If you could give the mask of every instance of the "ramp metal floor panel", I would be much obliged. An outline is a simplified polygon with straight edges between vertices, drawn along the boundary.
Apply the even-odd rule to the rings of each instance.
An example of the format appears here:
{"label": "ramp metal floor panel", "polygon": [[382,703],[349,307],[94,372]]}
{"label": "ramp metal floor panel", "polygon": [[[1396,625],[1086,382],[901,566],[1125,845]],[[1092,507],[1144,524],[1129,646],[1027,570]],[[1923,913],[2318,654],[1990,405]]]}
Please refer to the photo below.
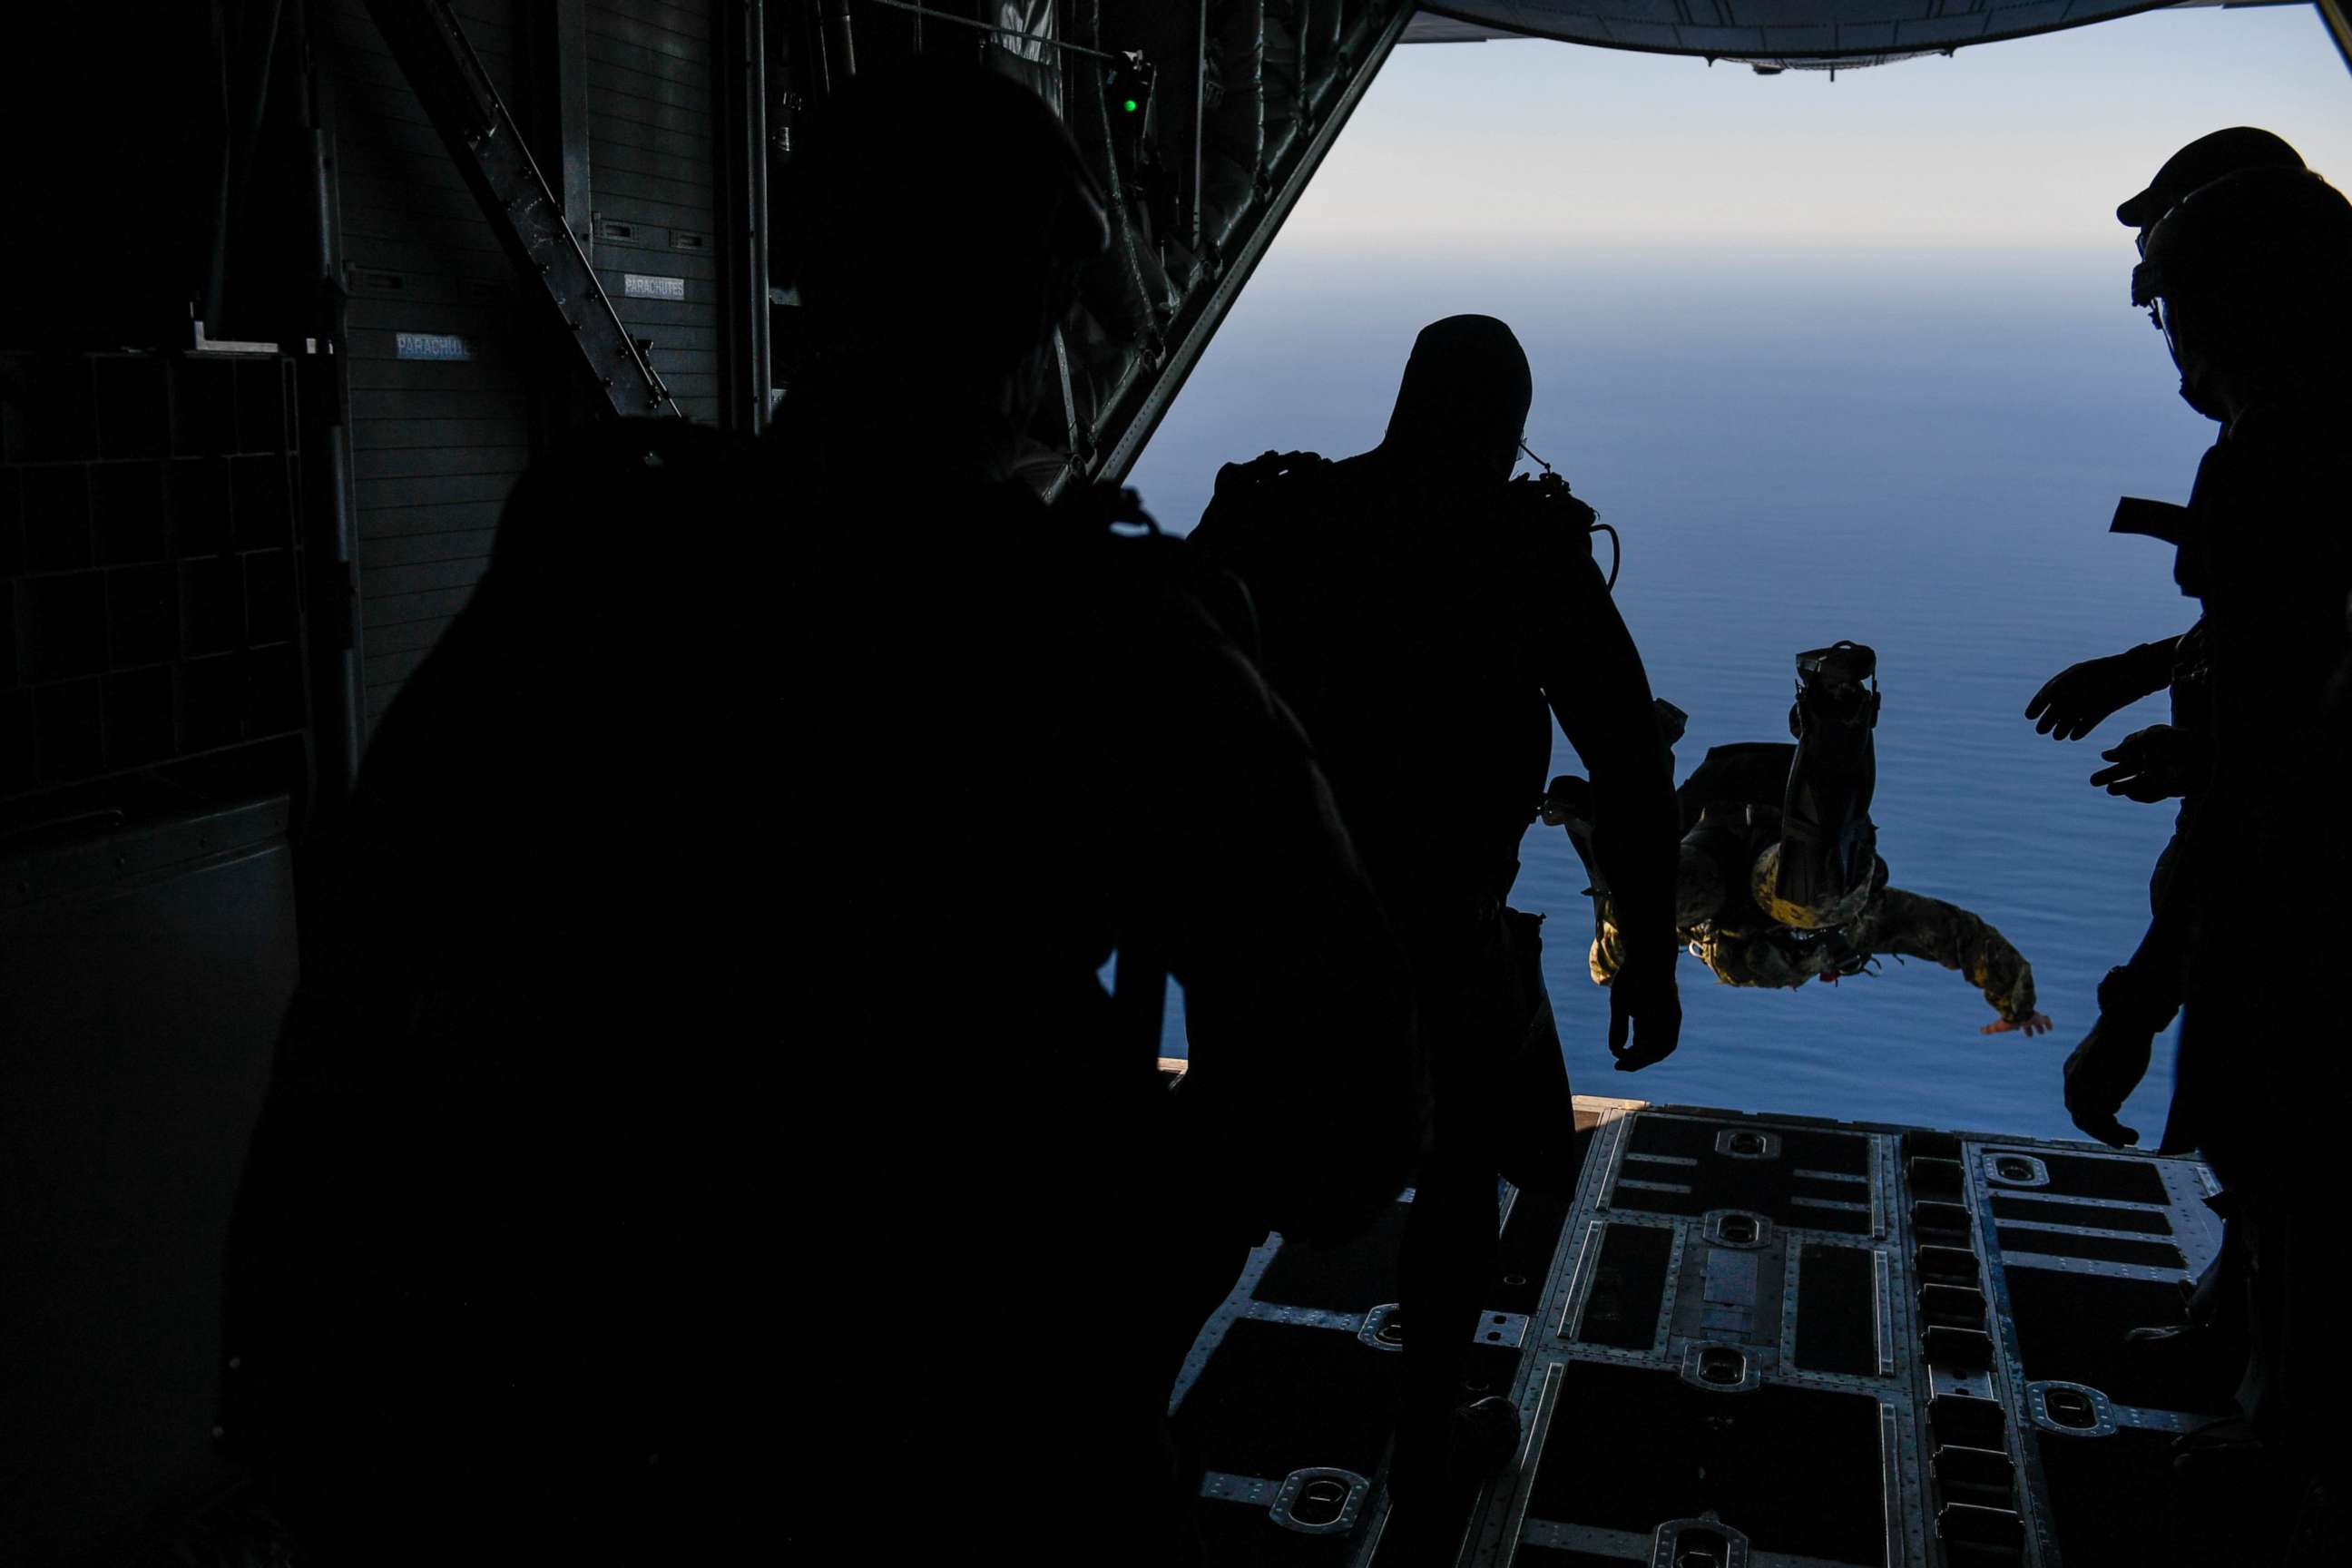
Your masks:
{"label": "ramp metal floor panel", "polygon": [[[2285,1524],[2251,1495],[2220,1508],[2173,1481],[2170,1441],[2228,1406],[2216,1395],[2174,1396],[2120,1350],[2127,1328],[2182,1319],[2184,1289],[2219,1249],[2211,1174],[2195,1161],[2032,1140],[1579,1099],[1585,1172],[1573,1204],[1504,1190],[1505,1237],[1463,1396],[1504,1392],[1520,1405],[1527,1440],[1465,1517],[1457,1564],[1593,1568],[1898,1568],[2015,1563],[2051,1568],[2228,1560]],[[1355,1247],[1320,1254],[1269,1237],[1192,1349],[1175,1405],[1204,1468],[1202,1525],[1212,1564],[1325,1563],[1400,1568],[1382,1549],[1396,1363],[1394,1261],[1402,1203]]]}

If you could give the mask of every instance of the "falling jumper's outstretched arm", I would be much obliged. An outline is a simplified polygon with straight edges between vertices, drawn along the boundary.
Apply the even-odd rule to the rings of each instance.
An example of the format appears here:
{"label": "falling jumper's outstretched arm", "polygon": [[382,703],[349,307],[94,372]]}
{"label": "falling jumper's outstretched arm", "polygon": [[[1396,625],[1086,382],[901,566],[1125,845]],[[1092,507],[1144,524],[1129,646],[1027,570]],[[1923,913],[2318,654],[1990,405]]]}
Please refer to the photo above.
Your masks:
{"label": "falling jumper's outstretched arm", "polygon": [[1853,932],[1853,945],[1862,951],[1924,959],[1965,973],[2000,1016],[1986,1034],[2019,1030],[2034,1036],[2052,1026],[2049,1019],[2038,1012],[2031,964],[1995,927],[1971,912],[1940,900],[1889,887]]}

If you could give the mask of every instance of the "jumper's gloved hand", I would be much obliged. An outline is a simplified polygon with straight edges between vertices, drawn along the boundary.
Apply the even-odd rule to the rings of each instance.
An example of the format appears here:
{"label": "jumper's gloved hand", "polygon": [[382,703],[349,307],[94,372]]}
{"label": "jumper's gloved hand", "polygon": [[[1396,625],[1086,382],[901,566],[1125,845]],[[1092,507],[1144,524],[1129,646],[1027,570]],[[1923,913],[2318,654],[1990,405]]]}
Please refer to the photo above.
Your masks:
{"label": "jumper's gloved hand", "polygon": [[2210,741],[2199,733],[2158,723],[2133,732],[2101,755],[2115,765],[2094,773],[2088,781],[2111,794],[2147,805],[2184,795],[2203,784],[2212,772],[2213,755]]}
{"label": "jumper's gloved hand", "polygon": [[2036,721],[2036,731],[2063,741],[2081,739],[2116,711],[2149,693],[2145,673],[2131,652],[2078,662],[2045,682],[2029,703],[2024,716]]}
{"label": "jumper's gloved hand", "polygon": [[1636,1072],[1670,1056],[1677,1047],[1682,1016],[1672,952],[1664,960],[1627,963],[1610,982],[1611,1019],[1608,1043],[1617,1071]]}

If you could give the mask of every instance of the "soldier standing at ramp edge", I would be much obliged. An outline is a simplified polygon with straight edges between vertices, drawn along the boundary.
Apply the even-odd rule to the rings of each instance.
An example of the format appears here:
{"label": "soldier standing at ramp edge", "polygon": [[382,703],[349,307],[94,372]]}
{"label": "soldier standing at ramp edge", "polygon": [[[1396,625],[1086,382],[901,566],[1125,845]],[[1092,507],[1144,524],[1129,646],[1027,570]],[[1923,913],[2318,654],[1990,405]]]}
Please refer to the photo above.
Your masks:
{"label": "soldier standing at ramp edge", "polygon": [[[1065,128],[1032,92],[974,67],[930,60],[844,84],[814,125],[791,217],[815,353],[765,452],[677,422],[604,426],[558,450],[519,488],[484,591],[387,714],[356,799],[343,927],[309,977],[302,1037],[258,1141],[240,1213],[229,1348],[259,1394],[228,1419],[309,1551],[332,1563],[734,1561],[745,1546],[814,1564],[937,1550],[1048,1566],[1198,1562],[1150,1342],[1125,1310],[1165,1296],[1156,1222],[1195,1186],[1187,1152],[1213,1138],[1234,1147],[1234,1208],[1309,1237],[1345,1237],[1397,1194],[1423,1142],[1416,1043],[1395,943],[1296,724],[1195,594],[1179,545],[1113,534],[1108,503],[1052,512],[1012,476],[1058,321],[1105,237],[1101,199]],[[1150,950],[1196,995],[1258,1025],[1217,1062],[1244,1108],[1197,1133],[1158,1079],[1155,1043],[1123,1032],[1097,973],[1114,948]],[[635,635],[573,648],[583,605],[623,605]],[[652,521],[676,542],[631,552]]]}
{"label": "soldier standing at ramp edge", "polygon": [[1261,617],[1269,678],[1307,725],[1355,840],[1405,942],[1429,1047],[1436,1142],[1418,1177],[1400,1259],[1404,1389],[1390,1484],[1402,1543],[1415,1556],[1443,1553],[1470,1490],[1507,1459],[1518,1440],[1517,1408],[1498,1398],[1459,1406],[1461,1377],[1496,1249],[1496,1176],[1565,1193],[1575,1185],[1572,1111],[1557,1030],[1537,963],[1536,918],[1507,908],[1521,840],[1542,797],[1555,718],[1592,772],[1598,801],[1598,852],[1623,908],[1626,962],[1612,991],[1611,1049],[1628,1071],[1671,1053],[1679,1031],[1672,910],[1677,814],[1642,661],[1591,556],[1587,510],[1553,488],[1510,480],[1533,389],[1527,359],[1507,325],[1490,317],[1463,314],[1434,322],[1418,335],[1383,442],[1342,462],[1260,463],[1225,470],[1192,546],[1244,579]]}
{"label": "soldier standing at ramp edge", "polygon": [[[798,1451],[789,1553],[825,1562],[868,1556],[881,1521],[926,1544],[1028,1564],[1181,1564],[1195,1558],[1189,1519],[1199,1487],[1173,1454],[1150,1320],[1170,1294],[1162,1218],[1197,1203],[1315,1240],[1350,1236],[1402,1187],[1423,1135],[1416,1046],[1394,942],[1297,726],[1202,599],[1213,590],[1176,542],[1112,532],[1117,494],[1049,510],[1012,477],[1082,274],[1105,244],[1102,197],[1063,123],[1031,92],[991,72],[929,60],[844,87],[813,132],[801,286],[819,358],[782,409],[773,440],[789,550],[781,686],[796,757],[777,805],[790,825],[780,1004],[794,1025],[803,1079],[785,1169],[794,1175],[795,1253],[813,1285],[787,1305],[805,1348],[791,1369]],[[1112,952],[1161,961],[1196,1006],[1247,1021],[1241,1033],[1199,1053],[1198,1083],[1172,1100],[1157,1074],[1157,1029],[1131,1030],[1096,975]],[[907,1359],[878,1368],[842,1341],[854,1319],[856,1339]]]}

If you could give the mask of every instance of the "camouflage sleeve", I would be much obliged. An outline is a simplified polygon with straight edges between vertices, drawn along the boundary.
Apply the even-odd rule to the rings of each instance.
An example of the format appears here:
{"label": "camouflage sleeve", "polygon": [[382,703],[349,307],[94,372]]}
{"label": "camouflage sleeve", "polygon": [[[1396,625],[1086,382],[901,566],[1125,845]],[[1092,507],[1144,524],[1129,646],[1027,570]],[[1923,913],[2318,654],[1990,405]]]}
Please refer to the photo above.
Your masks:
{"label": "camouflage sleeve", "polygon": [[1607,894],[1595,894],[1595,936],[1588,953],[1590,973],[1595,985],[1609,986],[1623,965],[1623,944],[1622,935],[1614,922]]}
{"label": "camouflage sleeve", "polygon": [[1873,952],[1922,958],[1965,973],[2004,1020],[2017,1024],[2033,1016],[2036,998],[2030,963],[1997,929],[1973,913],[1942,900],[1890,887],[1853,934],[1856,947]]}

